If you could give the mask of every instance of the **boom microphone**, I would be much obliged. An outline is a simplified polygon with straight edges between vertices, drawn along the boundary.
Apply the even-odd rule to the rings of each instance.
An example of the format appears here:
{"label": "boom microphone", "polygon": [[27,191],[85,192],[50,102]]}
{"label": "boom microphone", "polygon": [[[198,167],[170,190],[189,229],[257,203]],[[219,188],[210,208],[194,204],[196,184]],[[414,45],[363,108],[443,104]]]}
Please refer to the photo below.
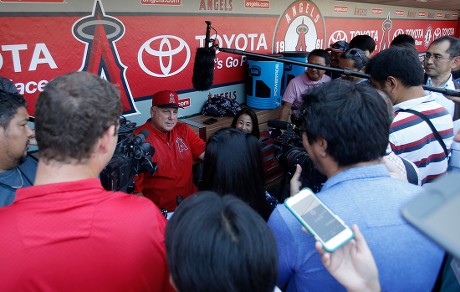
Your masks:
{"label": "boom microphone", "polygon": [[213,77],[215,61],[214,60],[216,54],[214,48],[197,48],[193,70],[192,82],[195,89],[202,91],[211,88],[213,81]]}
{"label": "boom microphone", "polygon": [[[205,43],[205,48],[197,48],[197,49],[193,71],[192,82],[194,88],[201,91],[206,90],[212,87],[213,80],[216,50],[223,52],[232,54],[258,58],[290,64],[319,69],[346,75],[369,79],[369,75],[362,72],[345,69],[336,68],[314,64],[307,63],[278,57],[269,55],[255,53],[236,49],[226,48],[221,48],[218,44],[214,44],[214,40],[210,39],[211,21],[205,21],[207,25]],[[460,91],[443,88],[438,88],[426,85],[422,85],[424,90],[435,92],[447,95],[460,97]]]}
{"label": "boom microphone", "polygon": [[214,47],[209,45],[213,42],[210,38],[211,26],[211,21],[205,21],[207,25],[205,43],[205,48],[197,48],[193,70],[192,82],[194,88],[201,91],[206,90],[212,87],[215,61],[215,57],[216,53]]}

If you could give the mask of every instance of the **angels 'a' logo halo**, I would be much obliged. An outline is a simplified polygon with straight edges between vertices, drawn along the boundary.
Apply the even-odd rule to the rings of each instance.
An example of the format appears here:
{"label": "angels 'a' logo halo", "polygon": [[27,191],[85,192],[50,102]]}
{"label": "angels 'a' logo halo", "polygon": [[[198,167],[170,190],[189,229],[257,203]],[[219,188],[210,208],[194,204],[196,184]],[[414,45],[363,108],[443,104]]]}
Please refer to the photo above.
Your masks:
{"label": "angels 'a' logo halo", "polygon": [[286,51],[311,51],[315,49],[323,48],[329,45],[325,43],[326,36],[325,21],[318,8],[312,1],[295,1],[288,7],[280,17],[276,26],[273,40],[272,51],[275,53],[280,53]]}
{"label": "angels 'a' logo halo", "polygon": [[175,103],[175,100],[174,95],[172,92],[170,95],[170,99],[169,103]]}

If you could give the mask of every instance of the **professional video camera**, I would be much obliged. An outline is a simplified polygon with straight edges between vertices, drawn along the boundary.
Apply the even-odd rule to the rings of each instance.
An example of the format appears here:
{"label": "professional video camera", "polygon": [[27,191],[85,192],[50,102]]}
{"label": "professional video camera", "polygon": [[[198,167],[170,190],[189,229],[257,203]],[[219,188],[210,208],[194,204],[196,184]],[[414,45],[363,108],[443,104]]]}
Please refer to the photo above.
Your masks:
{"label": "professional video camera", "polygon": [[[284,196],[289,196],[289,183],[296,170],[295,164],[299,164],[302,168],[302,176],[301,174],[302,187],[308,187],[315,193],[320,191],[322,186],[327,178],[323,175],[315,168],[313,163],[303,146],[302,141],[302,134],[298,127],[290,123],[277,120],[272,120],[268,122],[268,126],[277,129],[285,130],[284,133],[278,132],[279,134],[274,142],[275,150],[275,156],[279,163],[286,173],[283,182],[283,188],[281,194]],[[279,199],[284,200],[284,198]]]}
{"label": "professional video camera", "polygon": [[134,190],[134,177],[142,172],[149,172],[153,175],[157,169],[157,164],[152,162],[152,157],[155,151],[153,147],[148,142],[144,142],[149,134],[148,130],[144,130],[136,136],[133,132],[137,124],[129,121],[121,115],[120,120],[120,124],[118,132],[118,142],[113,157],[107,165],[102,171],[100,175],[100,179],[103,186],[106,190],[122,191],[131,194]]}

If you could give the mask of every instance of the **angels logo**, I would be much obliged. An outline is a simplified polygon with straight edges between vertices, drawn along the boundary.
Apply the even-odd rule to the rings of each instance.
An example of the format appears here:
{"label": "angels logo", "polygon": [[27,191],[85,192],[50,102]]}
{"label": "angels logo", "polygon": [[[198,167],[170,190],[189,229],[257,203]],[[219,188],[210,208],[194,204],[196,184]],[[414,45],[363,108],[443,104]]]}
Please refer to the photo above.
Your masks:
{"label": "angels logo", "polygon": [[175,102],[174,94],[172,92],[170,95],[170,99],[169,103],[172,104],[176,103]]}
{"label": "angels logo", "polygon": [[181,138],[176,138],[176,142],[178,149],[179,152],[183,152],[188,150],[189,149],[185,143]]}
{"label": "angels logo", "polygon": [[323,48],[326,35],[325,24],[324,19],[316,5],[309,1],[296,1],[289,6],[284,12],[279,19],[275,30],[272,51],[278,53],[285,51],[311,51],[314,49]]}
{"label": "angels logo", "polygon": [[430,25],[429,24],[426,30],[424,41],[424,44],[425,48],[428,48],[431,43],[432,39],[432,26]]}
{"label": "angels logo", "polygon": [[392,28],[392,21],[390,17],[390,13],[389,12],[387,18],[383,21],[382,25],[382,29],[383,33],[382,38],[380,44],[379,51],[381,51],[387,49],[390,45],[391,42],[390,37],[390,32]]}
{"label": "angels logo", "polygon": [[121,63],[115,42],[121,38],[125,31],[123,23],[116,18],[106,15],[103,8],[100,0],[95,0],[92,15],[84,17],[75,22],[72,29],[74,37],[86,45],[82,67],[81,66],[80,71],[87,71],[98,75],[102,78],[116,84],[120,87],[123,110],[124,114],[136,112],[134,101],[127,81],[125,77],[126,66]]}

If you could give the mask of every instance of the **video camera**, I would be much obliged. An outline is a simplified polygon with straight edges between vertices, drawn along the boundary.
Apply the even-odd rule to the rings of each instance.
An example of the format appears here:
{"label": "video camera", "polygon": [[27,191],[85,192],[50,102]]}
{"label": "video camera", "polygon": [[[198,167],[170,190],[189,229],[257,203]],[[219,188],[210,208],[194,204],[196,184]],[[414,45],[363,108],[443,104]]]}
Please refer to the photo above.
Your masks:
{"label": "video camera", "polygon": [[[302,187],[308,187],[315,193],[320,191],[327,178],[316,169],[312,161],[303,146],[302,141],[302,132],[299,127],[290,123],[277,120],[271,120],[267,122],[267,126],[280,130],[285,130],[283,134],[281,131],[275,131],[274,137],[275,156],[279,163],[286,173],[284,179],[284,186],[281,194],[285,196],[289,193],[289,183],[296,170],[296,164],[299,164],[302,168],[302,176],[301,174]],[[283,200],[285,198],[279,198]]]}
{"label": "video camera", "polygon": [[153,175],[157,169],[157,164],[152,162],[152,157],[155,153],[155,149],[148,142],[144,142],[149,135],[148,130],[143,130],[137,136],[133,133],[136,127],[136,123],[128,121],[125,117],[121,116],[120,118],[118,134],[118,142],[113,157],[102,171],[100,175],[100,179],[103,186],[106,190],[121,191],[131,194],[134,190],[134,177],[142,172],[149,172]]}

